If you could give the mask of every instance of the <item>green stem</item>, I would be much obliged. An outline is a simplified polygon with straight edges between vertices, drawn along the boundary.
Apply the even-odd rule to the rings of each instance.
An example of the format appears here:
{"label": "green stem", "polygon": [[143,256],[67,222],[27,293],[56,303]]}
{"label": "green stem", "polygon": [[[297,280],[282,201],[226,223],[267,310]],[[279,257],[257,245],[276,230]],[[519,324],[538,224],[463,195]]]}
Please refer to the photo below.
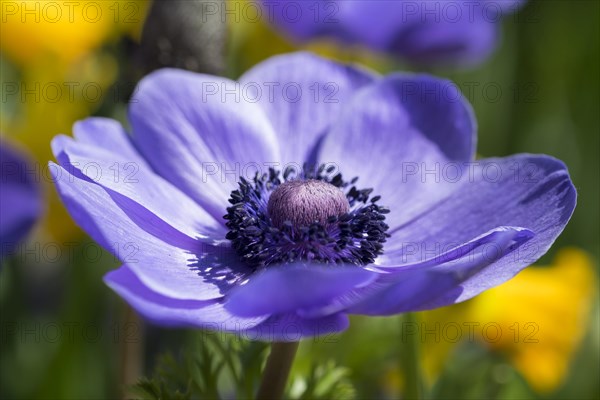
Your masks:
{"label": "green stem", "polygon": [[[129,305],[125,305],[124,316],[122,325],[123,333],[119,339],[122,340],[120,348],[120,382],[122,399],[130,399],[133,395],[131,391],[132,386],[137,383],[142,374],[143,356],[143,322],[137,314]],[[133,333],[134,337],[129,337],[129,332]]]}
{"label": "green stem", "polygon": [[271,347],[271,351],[267,360],[261,383],[257,395],[257,400],[277,400],[282,399],[289,373],[300,342],[274,342]]}
{"label": "green stem", "polygon": [[402,343],[401,366],[404,373],[405,381],[405,398],[411,400],[424,398],[424,384],[422,378],[420,362],[420,345],[419,341],[420,337],[418,321],[418,316],[414,313],[408,313],[403,316],[402,329],[407,331],[402,333]]}

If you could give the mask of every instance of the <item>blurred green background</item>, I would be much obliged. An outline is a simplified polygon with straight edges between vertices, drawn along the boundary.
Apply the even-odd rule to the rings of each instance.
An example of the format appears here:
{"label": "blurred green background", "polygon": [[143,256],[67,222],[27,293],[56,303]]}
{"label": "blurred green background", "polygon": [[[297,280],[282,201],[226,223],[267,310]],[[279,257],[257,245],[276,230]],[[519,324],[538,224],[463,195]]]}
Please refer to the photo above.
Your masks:
{"label": "blurred green background", "polygon": [[[518,14],[504,18],[502,40],[496,53],[483,66],[465,71],[437,69],[428,72],[453,79],[473,104],[479,125],[478,153],[482,156],[503,156],[519,152],[546,153],[566,162],[579,194],[578,205],[570,224],[534,272],[466,303],[416,316],[427,389],[431,398],[568,399],[600,398],[600,327],[597,284],[600,239],[599,197],[600,167],[600,2],[585,0],[531,0]],[[123,382],[133,382],[139,371],[151,376],[160,355],[170,350],[179,361],[188,350],[210,342],[205,333],[182,330],[168,330],[147,326],[129,313],[123,302],[102,283],[102,275],[119,264],[76,229],[58,201],[49,181],[42,179],[48,202],[47,214],[31,235],[21,255],[7,260],[0,271],[0,397],[29,399],[82,398],[120,398]],[[88,115],[105,115],[124,120],[124,84],[131,84],[132,51],[139,39],[148,3],[141,1],[101,2],[108,16],[116,3],[121,16],[96,23],[45,24],[41,21],[21,24],[2,19],[0,68],[3,91],[0,129],[13,144],[27,150],[42,170],[51,157],[49,141],[56,133],[70,133],[71,123]],[[315,376],[326,380],[341,398],[399,398],[405,389],[403,318],[353,318],[350,329],[341,335],[303,342],[292,376],[289,395],[326,398],[332,394],[326,386],[311,387]],[[241,21],[228,24],[227,72],[232,78],[268,56],[297,49],[266,25]],[[443,327],[465,326],[464,322],[493,323],[503,328],[504,339],[513,335],[512,325],[532,322],[539,328],[530,342],[520,332],[511,340],[486,340],[478,327],[471,341],[465,331],[454,344]],[[341,51],[329,43],[316,43],[304,48],[335,58],[365,63],[382,72],[415,69],[364,51]],[[8,94],[16,84],[19,89],[67,82],[92,83],[102,94],[63,96],[59,99]],[[257,363],[264,359],[264,347],[235,343]],[[232,338],[221,337],[221,342],[230,345]],[[438,334],[427,334],[424,329],[437,330]],[[198,357],[212,357],[199,350]],[[225,377],[222,386],[233,385]]]}

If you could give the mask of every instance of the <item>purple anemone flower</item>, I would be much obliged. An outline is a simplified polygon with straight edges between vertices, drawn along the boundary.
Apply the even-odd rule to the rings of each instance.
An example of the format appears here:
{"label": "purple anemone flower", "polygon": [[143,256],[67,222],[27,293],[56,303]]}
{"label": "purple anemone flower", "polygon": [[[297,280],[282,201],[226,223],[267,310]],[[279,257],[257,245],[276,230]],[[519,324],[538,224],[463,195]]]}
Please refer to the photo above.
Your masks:
{"label": "purple anemone flower", "polygon": [[306,42],[319,38],[331,38],[345,45],[359,45],[422,65],[446,64],[465,65],[476,64],[486,59],[493,51],[498,40],[500,20],[516,10],[525,0],[436,0],[307,0],[303,1],[281,0],[261,0],[262,14],[282,32],[298,42]]}
{"label": "purple anemone flower", "polygon": [[51,164],[56,186],[72,216],[93,238],[123,261],[124,265],[106,275],[105,282],[146,318],[160,325],[186,326],[244,333],[249,339],[295,341],[303,337],[341,331],[348,327],[348,314],[385,315],[435,308],[463,301],[506,281],[544,254],[565,226],[575,207],[576,193],[564,164],[549,156],[528,154],[474,161],[476,126],[471,108],[453,83],[426,75],[393,74],[383,77],[357,67],[340,64],[305,53],[277,56],[254,67],[237,81],[172,69],[155,71],[140,82],[129,108],[130,134],[112,119],[91,118],[74,125],[74,138],[59,136],[52,141],[53,151],[60,165]]}
{"label": "purple anemone flower", "polygon": [[1,178],[0,187],[0,259],[12,254],[17,246],[25,237],[41,214],[43,209],[41,195],[32,167],[28,163],[23,155],[8,146],[3,140],[0,144],[0,174]]}

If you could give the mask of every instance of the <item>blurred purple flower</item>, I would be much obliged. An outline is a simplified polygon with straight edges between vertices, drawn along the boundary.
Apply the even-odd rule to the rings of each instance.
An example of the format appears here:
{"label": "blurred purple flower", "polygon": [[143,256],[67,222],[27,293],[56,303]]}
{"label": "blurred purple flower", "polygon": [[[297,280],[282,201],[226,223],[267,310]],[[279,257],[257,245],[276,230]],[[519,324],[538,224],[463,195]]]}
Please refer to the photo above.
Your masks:
{"label": "blurred purple flower", "polygon": [[0,174],[1,178],[0,187],[0,259],[12,254],[16,247],[25,237],[41,214],[43,208],[41,194],[31,167],[26,160],[24,156],[8,146],[3,140],[0,144]]}
{"label": "blurred purple flower", "polygon": [[319,38],[332,38],[345,45],[361,45],[378,52],[384,52],[420,65],[450,64],[461,65],[476,64],[486,59],[493,51],[498,40],[500,19],[516,10],[525,0],[355,0],[261,0],[264,16],[280,30],[298,42],[305,42]]}
{"label": "blurred purple flower", "polygon": [[451,82],[425,75],[394,74],[385,77],[303,53],[275,57],[253,68],[236,81],[172,69],[160,70],[142,79],[130,106],[131,136],[115,120],[92,118],[74,125],[74,139],[60,135],[53,140],[53,151],[61,166],[51,165],[58,191],[75,220],[97,241],[119,257],[125,265],[107,274],[104,281],[145,317],[162,325],[189,326],[241,333],[259,340],[291,340],[345,330],[349,314],[386,315],[434,308],[463,301],[504,282],[545,253],[567,223],[575,206],[576,194],[564,164],[552,157],[528,154],[474,161],[476,130],[471,108]]}

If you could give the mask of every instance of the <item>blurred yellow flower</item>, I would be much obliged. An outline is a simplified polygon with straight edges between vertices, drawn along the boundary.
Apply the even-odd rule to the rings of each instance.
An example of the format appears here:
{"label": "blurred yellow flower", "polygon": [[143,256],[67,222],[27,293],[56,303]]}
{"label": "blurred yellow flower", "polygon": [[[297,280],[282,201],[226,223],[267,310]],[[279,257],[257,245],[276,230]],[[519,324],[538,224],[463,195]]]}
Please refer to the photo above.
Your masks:
{"label": "blurred yellow flower", "polygon": [[36,0],[17,1],[0,0],[0,5],[2,12],[2,35],[0,35],[0,43],[3,53],[15,63],[23,65],[32,63],[49,56],[54,57],[54,61],[69,64],[102,44],[108,38],[121,31],[126,31],[134,34],[139,28],[145,14],[145,2],[137,1],[76,1]]}
{"label": "blurred yellow flower", "polygon": [[135,37],[139,35],[149,2],[140,0],[90,1],[16,1],[0,0],[2,15],[0,42],[3,59],[10,60],[18,70],[16,74],[3,73],[2,83],[3,89],[1,131],[26,146],[37,162],[36,169],[41,182],[46,188],[48,207],[41,234],[48,235],[47,239],[64,243],[81,234],[68,215],[50,184],[46,164],[53,158],[50,148],[50,139],[59,133],[70,133],[73,123],[92,114],[106,101],[118,73],[117,61],[110,53],[97,51],[104,43],[123,34]]}
{"label": "blurred yellow flower", "polygon": [[101,44],[108,35],[113,22],[106,14],[106,6],[101,6],[99,2],[85,1],[81,2],[55,1],[34,1],[30,0],[21,2],[2,0],[2,35],[0,41],[4,53],[12,60],[20,64],[31,63],[49,56],[54,56],[60,61],[69,63]]}
{"label": "blurred yellow flower", "polygon": [[[596,293],[597,281],[591,258],[580,249],[566,248],[559,251],[552,266],[546,267],[529,267],[513,279],[502,285],[486,292],[463,304],[423,313],[423,317],[429,327],[437,323],[441,326],[451,323],[464,327],[465,333],[469,324],[473,327],[473,338],[489,348],[504,355],[525,378],[536,391],[544,393],[553,391],[561,384],[566,376],[572,356],[582,340],[589,322],[590,310]],[[453,343],[443,337],[438,343],[429,342],[424,346],[425,366],[430,377],[437,375]]]}
{"label": "blurred yellow flower", "polygon": [[553,390],[561,383],[567,372],[571,356],[579,345],[586,330],[596,285],[596,281],[591,260],[585,252],[574,248],[563,249],[557,254],[553,266],[544,268],[529,268],[520,273],[516,278],[497,288],[484,293],[473,302],[471,313],[473,320],[482,320],[487,319],[498,323],[505,333],[496,341],[485,341],[491,348],[505,353],[533,387],[538,391],[545,392]]}

